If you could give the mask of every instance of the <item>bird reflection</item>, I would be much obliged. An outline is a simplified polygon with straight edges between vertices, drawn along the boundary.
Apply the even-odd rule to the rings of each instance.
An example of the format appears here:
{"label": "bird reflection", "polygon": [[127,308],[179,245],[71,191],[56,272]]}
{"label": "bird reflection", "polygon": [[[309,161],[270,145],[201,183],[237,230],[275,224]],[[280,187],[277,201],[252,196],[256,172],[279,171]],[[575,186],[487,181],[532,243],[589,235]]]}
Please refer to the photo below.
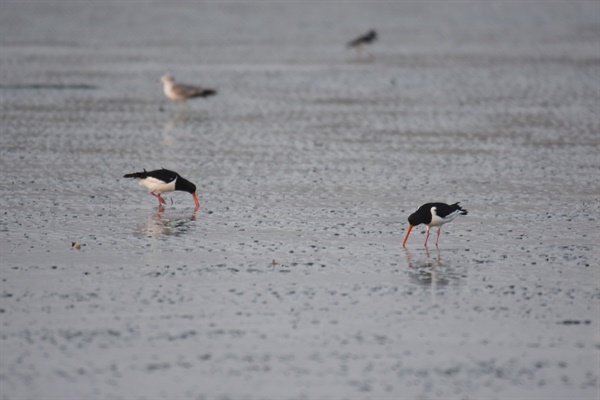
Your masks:
{"label": "bird reflection", "polygon": [[164,126],[164,130],[167,132],[174,130],[178,126],[185,124],[189,118],[189,114],[187,104],[183,103],[182,107],[181,107],[175,112],[170,114],[168,119]]}
{"label": "bird reflection", "polygon": [[405,255],[407,262],[409,268],[425,268],[438,267],[442,265],[440,252],[439,248],[436,248],[436,257],[432,258],[430,253],[428,247],[424,247],[426,256],[425,260],[415,260],[408,249],[404,248],[405,252]]}
{"label": "bird reflection", "polygon": [[439,286],[447,286],[450,282],[450,278],[452,274],[451,270],[444,267],[439,249],[436,249],[433,258],[431,255],[428,248],[425,248],[425,258],[414,257],[412,253],[405,248],[405,255],[408,267],[408,274],[411,281],[421,286],[430,286],[434,292]]}
{"label": "bird reflection", "polygon": [[195,207],[191,215],[187,217],[171,215],[165,212],[165,207],[161,205],[156,208],[156,213],[151,216],[144,224],[137,229],[137,234],[141,237],[150,237],[159,239],[160,238],[172,236],[176,237],[184,234],[188,232],[191,225],[190,223],[196,220],[196,214],[199,208],[200,207]]}

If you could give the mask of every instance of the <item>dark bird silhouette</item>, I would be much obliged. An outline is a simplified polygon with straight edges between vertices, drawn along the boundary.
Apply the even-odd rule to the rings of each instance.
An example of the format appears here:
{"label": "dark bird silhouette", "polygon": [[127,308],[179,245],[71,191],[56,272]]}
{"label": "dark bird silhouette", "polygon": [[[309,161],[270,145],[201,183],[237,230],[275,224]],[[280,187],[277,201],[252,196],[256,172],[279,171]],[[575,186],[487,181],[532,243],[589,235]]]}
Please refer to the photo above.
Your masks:
{"label": "dark bird silhouette", "polygon": [[358,37],[354,39],[347,44],[347,47],[353,48],[357,48],[373,43],[376,39],[377,41],[377,32],[374,30],[370,30],[365,34]]}

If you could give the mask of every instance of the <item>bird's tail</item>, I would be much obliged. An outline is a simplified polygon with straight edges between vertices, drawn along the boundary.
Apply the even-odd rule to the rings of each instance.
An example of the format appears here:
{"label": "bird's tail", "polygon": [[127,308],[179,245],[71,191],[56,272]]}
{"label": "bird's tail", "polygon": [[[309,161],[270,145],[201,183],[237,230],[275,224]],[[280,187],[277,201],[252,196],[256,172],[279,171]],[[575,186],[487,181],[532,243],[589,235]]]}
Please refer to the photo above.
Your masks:
{"label": "bird's tail", "polygon": [[217,94],[217,91],[213,89],[204,89],[200,92],[199,96],[202,97],[207,97],[212,96]]}
{"label": "bird's tail", "polygon": [[145,168],[143,172],[138,172],[124,175],[123,177],[126,178],[130,178],[143,179],[147,177],[148,175],[147,170],[146,172]]}
{"label": "bird's tail", "polygon": [[452,205],[454,209],[460,211],[460,215],[467,215],[468,213],[468,211],[460,206],[459,207],[459,202],[457,202]]}

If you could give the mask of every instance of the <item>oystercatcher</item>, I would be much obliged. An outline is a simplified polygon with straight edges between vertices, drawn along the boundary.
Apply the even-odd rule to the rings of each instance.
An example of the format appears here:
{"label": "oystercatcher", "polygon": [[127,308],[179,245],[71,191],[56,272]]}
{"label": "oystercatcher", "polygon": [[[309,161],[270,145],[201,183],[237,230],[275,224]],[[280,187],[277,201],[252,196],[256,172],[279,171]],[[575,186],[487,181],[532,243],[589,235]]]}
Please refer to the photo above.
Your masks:
{"label": "oystercatcher", "polygon": [[174,77],[167,75],[161,76],[161,81],[163,85],[163,90],[166,97],[175,101],[185,101],[185,100],[197,97],[207,97],[217,94],[216,90],[187,85],[176,83]]}
{"label": "oystercatcher", "polygon": [[138,172],[124,175],[124,178],[134,178],[139,180],[139,184],[149,189],[150,193],[151,194],[159,199],[159,206],[162,204],[166,204],[165,200],[161,197],[162,193],[173,191],[185,191],[191,193],[195,202],[197,209],[200,205],[196,195],[196,187],[194,184],[180,176],[178,173],[163,168],[158,170]]}
{"label": "oystercatcher", "polygon": [[406,242],[413,227],[422,224],[426,224],[426,232],[425,247],[427,247],[427,243],[431,227],[438,227],[436,243],[436,248],[438,245],[439,238],[442,225],[451,221],[459,215],[467,215],[468,211],[460,207],[458,202],[451,205],[443,203],[428,203],[423,205],[414,213],[408,217],[409,226],[405,237],[402,246],[405,247]]}

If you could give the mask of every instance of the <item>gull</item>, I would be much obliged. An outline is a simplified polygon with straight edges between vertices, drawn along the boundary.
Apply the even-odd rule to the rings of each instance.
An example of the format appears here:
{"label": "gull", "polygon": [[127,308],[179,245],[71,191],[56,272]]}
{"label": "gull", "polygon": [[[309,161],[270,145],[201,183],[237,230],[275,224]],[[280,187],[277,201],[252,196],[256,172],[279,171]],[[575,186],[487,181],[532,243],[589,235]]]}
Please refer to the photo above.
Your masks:
{"label": "gull", "polygon": [[188,99],[199,97],[207,97],[215,95],[218,92],[214,89],[204,88],[200,87],[176,83],[174,77],[169,75],[165,75],[160,78],[163,85],[163,90],[166,97],[174,101],[180,101],[184,102]]}

